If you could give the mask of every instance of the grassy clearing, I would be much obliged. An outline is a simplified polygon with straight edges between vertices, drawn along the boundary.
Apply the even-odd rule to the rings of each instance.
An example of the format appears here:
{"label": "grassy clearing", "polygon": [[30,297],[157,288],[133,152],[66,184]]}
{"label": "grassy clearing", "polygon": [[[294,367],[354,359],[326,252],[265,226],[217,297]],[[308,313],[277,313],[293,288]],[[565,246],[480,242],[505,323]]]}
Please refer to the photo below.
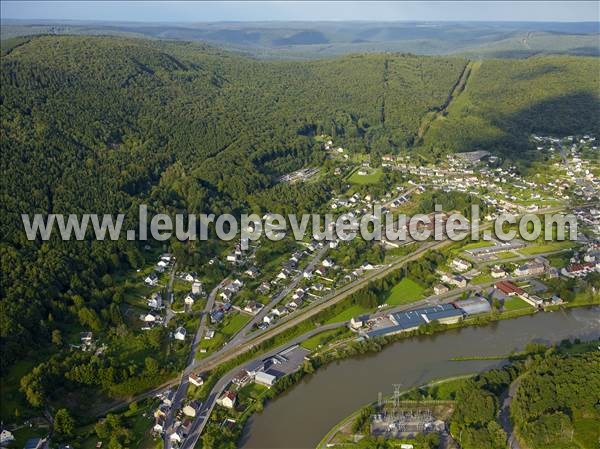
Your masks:
{"label": "grassy clearing", "polygon": [[482,273],[472,279],[471,283],[476,285],[494,281],[494,278],[488,273]]}
{"label": "grassy clearing", "polygon": [[592,410],[590,411],[575,411],[573,418],[573,426],[575,431],[574,436],[574,440],[582,447],[591,449],[598,446],[597,445],[600,440],[600,427],[598,424],[600,421],[600,413]]}
{"label": "grassy clearing", "polygon": [[534,245],[523,248],[518,250],[518,252],[524,255],[534,255],[549,252],[562,250],[571,248],[574,246],[574,242],[568,241],[561,242],[552,242]]}
{"label": "grassy clearing", "polygon": [[226,320],[221,330],[221,332],[228,336],[231,336],[238,332],[251,318],[250,316],[239,313],[238,314],[232,315]]}
{"label": "grassy clearing", "polygon": [[392,306],[400,305],[409,303],[421,299],[426,288],[409,278],[405,278],[393,287],[386,300],[386,303]]}
{"label": "grassy clearing", "polygon": [[532,306],[526,302],[519,298],[515,297],[508,297],[504,299],[503,311],[508,312],[512,311],[517,310],[532,308]]}
{"label": "grassy clearing", "polygon": [[370,312],[370,310],[363,307],[359,305],[353,305],[346,309],[337,315],[328,320],[325,324],[337,323],[350,320],[351,318],[359,316],[366,313]]}
{"label": "grassy clearing", "polygon": [[301,346],[311,351],[313,351],[318,348],[318,347],[327,343],[340,334],[340,329],[333,329],[332,330],[326,331],[318,334],[308,339],[301,343]]}
{"label": "grassy clearing", "polygon": [[359,175],[357,172],[361,170],[360,168],[354,172],[348,179],[348,181],[354,184],[362,185],[373,184],[378,183],[382,175],[382,171],[380,169],[376,169],[366,168],[368,169],[361,168],[367,171],[367,175]]}

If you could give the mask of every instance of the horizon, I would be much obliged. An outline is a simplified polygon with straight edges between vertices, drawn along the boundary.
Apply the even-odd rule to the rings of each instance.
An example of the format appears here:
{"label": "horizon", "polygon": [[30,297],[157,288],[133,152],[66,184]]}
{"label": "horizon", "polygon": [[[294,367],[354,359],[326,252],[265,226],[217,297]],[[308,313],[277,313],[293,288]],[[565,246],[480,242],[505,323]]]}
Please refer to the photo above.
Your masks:
{"label": "horizon", "polygon": [[329,22],[333,23],[354,22],[380,22],[384,23],[411,22],[450,23],[454,22],[475,23],[533,22],[538,23],[552,22],[561,23],[600,22],[600,8],[597,2],[589,1],[564,2],[548,1],[465,1],[387,2],[383,1],[369,2],[345,1],[299,2],[259,1],[241,2],[237,1],[225,2],[143,2],[126,1],[122,2],[98,1],[21,1],[7,0],[0,4],[2,21],[12,20],[27,21],[75,21],[97,22],[182,24],[205,23],[298,22]]}

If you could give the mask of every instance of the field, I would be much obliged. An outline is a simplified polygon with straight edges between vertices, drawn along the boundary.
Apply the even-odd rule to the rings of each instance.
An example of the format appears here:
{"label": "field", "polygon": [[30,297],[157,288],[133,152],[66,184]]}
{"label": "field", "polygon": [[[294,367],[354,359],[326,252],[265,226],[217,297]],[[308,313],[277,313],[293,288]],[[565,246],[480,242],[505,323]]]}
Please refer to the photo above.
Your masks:
{"label": "field", "polygon": [[392,288],[386,300],[387,304],[392,306],[410,303],[415,301],[421,298],[425,288],[421,285],[409,278],[405,278]]}
{"label": "field", "polygon": [[328,320],[325,324],[337,323],[338,322],[347,321],[354,317],[356,317],[366,313],[370,312],[370,310],[364,308],[359,305],[354,305],[341,312],[337,315]]}
{"label": "field", "polygon": [[340,331],[340,329],[331,329],[333,330],[326,331],[318,334],[308,339],[301,343],[301,346],[307,349],[312,351],[316,349],[321,345],[326,344],[339,334],[341,335],[343,332]]}
{"label": "field", "polygon": [[529,246],[518,250],[521,254],[528,255],[534,255],[543,253],[556,251],[568,249],[574,247],[574,242],[568,241],[564,241],[562,242],[551,242]]}
{"label": "field", "polygon": [[365,169],[369,173],[365,175],[359,175],[358,172],[360,169],[354,172],[348,179],[351,183],[361,185],[374,184],[378,182],[382,175],[381,169]]}
{"label": "field", "polygon": [[533,307],[521,299],[520,298],[512,297],[507,297],[504,301],[504,311],[511,311],[523,309],[528,308]]}

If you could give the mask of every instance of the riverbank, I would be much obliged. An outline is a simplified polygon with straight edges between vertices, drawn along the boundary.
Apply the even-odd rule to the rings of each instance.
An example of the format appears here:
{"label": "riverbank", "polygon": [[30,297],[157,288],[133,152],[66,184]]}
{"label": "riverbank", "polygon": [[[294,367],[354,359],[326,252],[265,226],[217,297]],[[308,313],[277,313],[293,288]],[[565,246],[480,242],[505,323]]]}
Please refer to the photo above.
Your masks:
{"label": "riverbank", "polygon": [[[364,409],[377,405],[377,401],[373,401],[365,405],[348,416],[346,417],[332,428],[323,438],[316,447],[316,449],[326,449],[330,443],[335,437],[337,433],[341,431],[349,424],[357,419]],[[437,386],[447,383],[471,378],[478,373],[473,373],[464,375],[451,377],[449,378],[436,380],[420,386],[400,391],[400,399],[410,393],[419,389]],[[391,399],[391,396],[384,398],[385,401]]]}
{"label": "riverbank", "polygon": [[[406,385],[422,385],[418,380],[425,376],[442,378],[485,370],[502,364],[503,360],[476,360],[465,362],[449,362],[450,356],[463,357],[475,355],[482,356],[515,353],[533,339],[542,339],[548,341],[559,341],[564,338],[585,338],[599,334],[597,325],[600,309],[593,307],[589,311],[584,309],[565,309],[565,313],[542,313],[510,319],[497,317],[497,322],[489,320],[477,326],[465,326],[461,328],[446,328],[432,334],[408,335],[402,338],[406,342],[401,345],[389,345],[398,339],[383,342],[352,342],[351,347],[362,347],[363,351],[338,348],[317,366],[318,376],[302,376],[295,387],[269,402],[262,413],[250,417],[240,441],[240,446],[246,448],[289,447],[290,441],[294,441],[296,447],[314,447],[336,422],[324,429],[324,423],[333,419],[340,410],[356,411],[356,407],[348,408],[349,402],[356,403],[361,397],[365,400],[354,405],[359,406],[373,400],[382,385],[390,385],[401,380]],[[318,405],[327,402],[330,413],[324,413]],[[313,443],[309,442],[319,430],[323,429]],[[289,423],[303,423],[299,427]]]}

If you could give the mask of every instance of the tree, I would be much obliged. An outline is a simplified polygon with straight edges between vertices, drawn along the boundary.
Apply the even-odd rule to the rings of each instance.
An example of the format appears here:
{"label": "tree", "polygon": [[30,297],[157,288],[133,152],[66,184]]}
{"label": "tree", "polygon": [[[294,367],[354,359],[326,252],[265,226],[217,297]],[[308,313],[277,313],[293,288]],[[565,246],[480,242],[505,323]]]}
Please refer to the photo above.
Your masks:
{"label": "tree", "polygon": [[60,330],[58,329],[56,329],[52,331],[51,342],[56,346],[62,346],[62,335]]}
{"label": "tree", "polygon": [[54,417],[53,429],[57,433],[64,436],[71,436],[75,428],[75,421],[69,413],[67,409],[62,408],[57,411]]}

